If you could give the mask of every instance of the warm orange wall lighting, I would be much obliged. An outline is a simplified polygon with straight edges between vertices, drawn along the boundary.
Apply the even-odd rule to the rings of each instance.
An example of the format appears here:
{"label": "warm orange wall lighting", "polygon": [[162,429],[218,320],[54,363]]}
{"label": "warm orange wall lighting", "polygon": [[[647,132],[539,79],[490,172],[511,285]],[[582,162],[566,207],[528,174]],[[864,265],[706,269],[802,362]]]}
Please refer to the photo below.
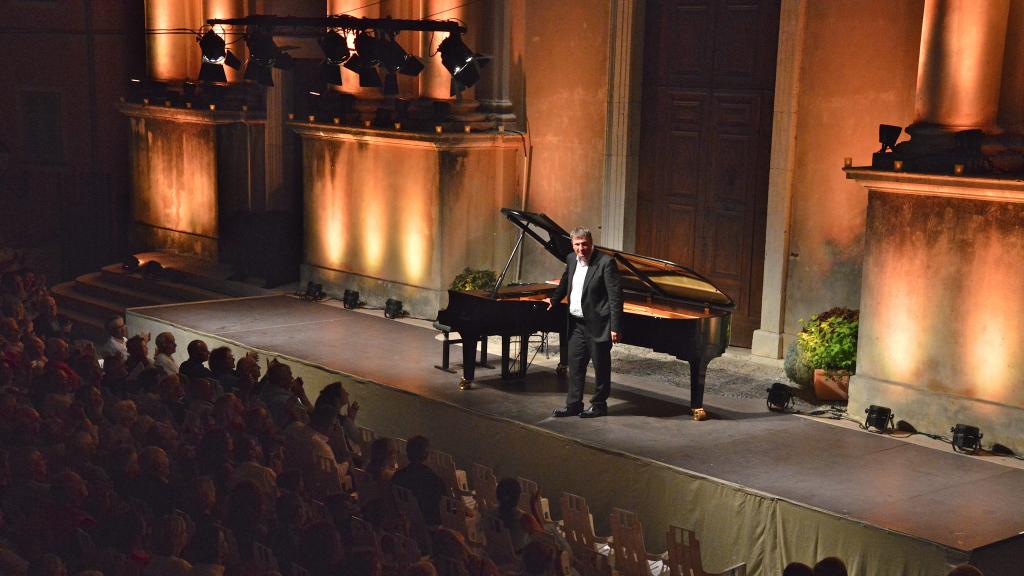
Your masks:
{"label": "warm orange wall lighting", "polygon": [[995,402],[1024,405],[1024,389],[1019,385],[1021,378],[1020,366],[1023,359],[1021,338],[1023,306],[1020,297],[1024,290],[1024,277],[1020,265],[1020,255],[1024,253],[1020,238],[1013,240],[990,232],[975,238],[974,260],[967,262],[964,296],[972,303],[967,309],[962,311],[964,336],[963,343],[964,378],[974,396]]}
{"label": "warm orange wall lighting", "polygon": [[135,143],[133,149],[136,155],[134,216],[136,221],[168,229],[211,237],[218,235],[218,221],[216,173],[216,149],[213,126],[138,119],[132,123]]}
{"label": "warm orange wall lighting", "polygon": [[861,366],[877,371],[886,379],[904,382],[915,381],[919,377],[923,351],[926,345],[928,315],[923,296],[928,283],[926,256],[909,257],[904,245],[886,243],[879,248],[871,285],[864,288],[862,316],[872,318],[871,334],[864,335],[875,339],[867,345],[875,347],[877,367]]}
{"label": "warm orange wall lighting", "polygon": [[310,224],[306,232],[307,259],[312,264],[362,275],[416,285],[436,282],[430,271],[434,269],[435,225],[438,210],[436,152],[428,149],[395,145],[365,146],[357,142],[308,140],[304,144],[308,174],[313,177],[307,183],[307,213]]}

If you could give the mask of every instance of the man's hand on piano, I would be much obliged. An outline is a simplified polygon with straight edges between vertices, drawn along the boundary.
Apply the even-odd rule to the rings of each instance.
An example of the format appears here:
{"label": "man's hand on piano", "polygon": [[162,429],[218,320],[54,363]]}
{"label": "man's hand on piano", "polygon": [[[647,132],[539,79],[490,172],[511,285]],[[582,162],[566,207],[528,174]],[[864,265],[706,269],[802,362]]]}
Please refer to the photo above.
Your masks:
{"label": "man's hand on piano", "polygon": [[553,304],[550,297],[542,299],[547,305],[547,310],[551,310],[553,306]]}
{"label": "man's hand on piano", "polygon": [[612,343],[619,343],[620,339],[620,335],[619,332],[614,331],[610,331],[610,336]]}

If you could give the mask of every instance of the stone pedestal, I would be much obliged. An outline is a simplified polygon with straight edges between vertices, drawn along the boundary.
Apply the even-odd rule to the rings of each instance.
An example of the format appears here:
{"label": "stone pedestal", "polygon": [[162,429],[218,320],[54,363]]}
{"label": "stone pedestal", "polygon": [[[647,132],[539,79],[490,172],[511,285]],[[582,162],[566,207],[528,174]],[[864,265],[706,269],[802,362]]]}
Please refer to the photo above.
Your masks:
{"label": "stone pedestal", "polygon": [[302,137],[305,220],[302,280],[322,283],[329,294],[340,297],[345,289],[356,289],[368,306],[382,306],[387,298],[402,299],[405,309],[416,317],[433,318],[446,304],[447,286],[464,267],[501,269],[515,242],[515,229],[500,215],[500,207],[518,206],[516,179],[521,159],[517,134],[411,133],[297,122],[290,125]]}
{"label": "stone pedestal", "polygon": [[1020,180],[954,177],[848,168],[847,175],[869,189],[857,369],[850,386],[849,413],[860,420],[871,403],[892,408],[896,421],[904,420],[920,431],[948,436],[950,428],[959,422],[981,427],[986,447],[998,442],[1018,452],[1024,451],[1024,304],[1024,270],[1019,260],[1024,251],[1024,184]]}
{"label": "stone pedestal", "polygon": [[132,216],[134,231],[134,249],[170,249],[214,260],[222,255],[222,220],[229,215],[253,210],[252,198],[262,196],[263,179],[249,158],[262,154],[264,117],[261,113],[122,104],[121,110],[131,121]]}

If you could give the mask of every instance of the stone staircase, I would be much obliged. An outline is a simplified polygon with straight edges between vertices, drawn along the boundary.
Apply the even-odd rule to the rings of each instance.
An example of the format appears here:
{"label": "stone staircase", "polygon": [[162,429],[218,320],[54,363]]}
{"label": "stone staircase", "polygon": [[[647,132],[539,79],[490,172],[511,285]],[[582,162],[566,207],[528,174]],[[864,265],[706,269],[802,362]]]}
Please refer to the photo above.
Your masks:
{"label": "stone staircase", "polygon": [[164,270],[155,274],[145,274],[140,270],[128,271],[120,264],[107,265],[99,271],[81,275],[74,280],[51,287],[51,293],[57,301],[60,313],[73,322],[72,336],[77,337],[99,341],[105,338],[104,326],[109,318],[124,314],[128,308],[278,293],[260,287],[261,279],[252,278],[241,280],[231,279],[231,269],[223,265],[191,256],[165,252],[146,252],[135,255],[142,264],[152,261],[159,262]]}

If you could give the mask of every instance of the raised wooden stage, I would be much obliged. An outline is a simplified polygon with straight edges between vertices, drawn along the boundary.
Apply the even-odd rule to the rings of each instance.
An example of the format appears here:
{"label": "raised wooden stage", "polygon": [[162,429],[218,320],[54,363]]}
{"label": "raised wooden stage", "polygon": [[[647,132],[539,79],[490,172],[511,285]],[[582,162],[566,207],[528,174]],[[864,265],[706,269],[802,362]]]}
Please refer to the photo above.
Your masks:
{"label": "raised wooden stage", "polygon": [[239,354],[250,349],[292,363],[295,375],[303,377],[312,398],[324,384],[341,379],[361,405],[360,424],[387,436],[429,435],[437,448],[453,454],[460,468],[475,462],[491,465],[499,475],[522,475],[536,480],[553,501],[563,489],[587,497],[599,533],[605,531],[612,506],[639,511],[650,552],[665,550],[664,531],[670,523],[695,530],[701,540],[706,570],[715,571],[745,560],[749,574],[777,574],[790,561],[813,562],[830,554],[844,558],[854,575],[943,575],[950,565],[972,560],[988,567],[987,575],[1020,573],[1024,559],[1024,470],[801,417],[769,413],[761,402],[727,403],[709,394],[705,402],[714,419],[703,422],[690,421],[686,405],[665,400],[672,394],[638,395],[636,383],[614,374],[609,417],[589,420],[550,418],[551,411],[564,403],[564,389],[551,370],[533,367],[524,383],[501,383],[492,371],[478,371],[478,389],[459,391],[457,376],[434,369],[442,349],[433,330],[383,318],[380,312],[351,311],[285,296],[269,296],[132,309],[128,314],[129,333],[172,331],[183,351],[187,342],[200,337],[213,347],[227,343]]}

